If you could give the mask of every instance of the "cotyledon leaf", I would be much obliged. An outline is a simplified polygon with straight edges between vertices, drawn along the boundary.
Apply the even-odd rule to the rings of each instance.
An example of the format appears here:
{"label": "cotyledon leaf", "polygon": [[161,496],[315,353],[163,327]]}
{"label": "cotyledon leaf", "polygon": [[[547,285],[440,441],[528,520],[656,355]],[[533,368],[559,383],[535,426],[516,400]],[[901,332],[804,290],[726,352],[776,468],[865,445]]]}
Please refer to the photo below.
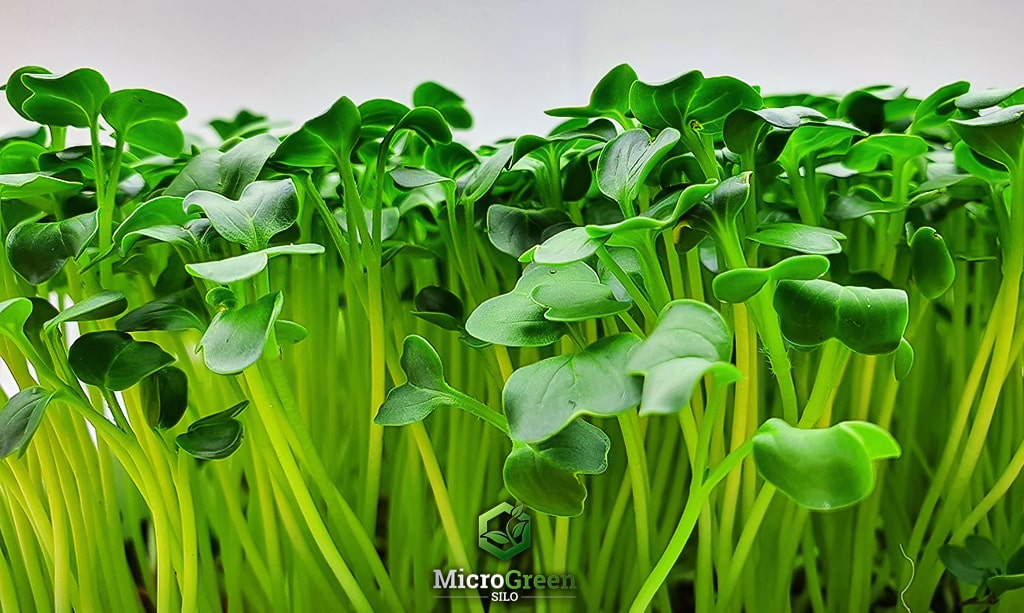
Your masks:
{"label": "cotyledon leaf", "polygon": [[274,325],[283,305],[283,296],[279,291],[262,297],[254,303],[217,313],[200,341],[199,346],[203,352],[204,362],[209,370],[217,374],[228,375],[240,373],[253,364],[261,357]]}
{"label": "cotyledon leaf", "polygon": [[512,291],[489,299],[478,305],[466,320],[466,331],[473,337],[491,343],[509,346],[544,346],[557,341],[566,331],[565,323],[549,321],[544,315],[547,308],[538,304],[531,297],[533,290],[542,285],[574,281],[597,282],[599,278],[594,270],[582,262],[576,262],[565,266],[553,267],[534,265],[528,266]]}
{"label": "cotyledon leaf", "polygon": [[753,453],[759,474],[802,507],[822,511],[839,509],[854,505],[868,497],[874,489],[876,478],[873,463],[878,460],[899,457],[902,449],[890,434],[878,426],[867,422],[843,422],[826,429],[797,429],[778,418],[771,418],[761,426],[753,438]]}
{"label": "cotyledon leaf", "polygon": [[219,234],[227,240],[241,244],[251,251],[258,251],[265,248],[273,236],[294,224],[298,215],[298,198],[295,186],[291,178],[274,181],[257,181],[247,186],[237,201],[214,192],[196,191],[189,194],[184,200],[184,207],[187,212],[198,210],[203,211]]}
{"label": "cotyledon leaf", "polygon": [[191,275],[217,283],[227,284],[251,278],[264,270],[269,263],[270,258],[282,255],[318,255],[324,253],[325,249],[322,245],[311,243],[306,244],[277,246],[246,254],[209,262],[188,264],[184,267]]}
{"label": "cotyledon leaf", "polygon": [[147,376],[171,364],[176,359],[154,343],[134,340],[129,333],[115,331],[103,331],[84,334],[76,340],[69,350],[68,362],[76,376],[85,383],[110,391],[121,391],[134,385]]}
{"label": "cotyledon leaf", "polygon": [[507,488],[512,495],[535,510],[551,515],[563,517],[574,517],[583,513],[587,490],[578,475],[599,474],[606,470],[610,441],[602,430],[578,418],[553,436],[542,442],[534,444],[515,442],[503,468],[503,477]]}
{"label": "cotyledon leaf", "polygon": [[554,356],[516,370],[506,382],[502,397],[512,439],[519,442],[535,443],[549,439],[580,415],[612,416],[634,407],[640,402],[640,382],[632,377],[627,368],[630,354],[641,340],[633,334],[619,334],[602,339],[576,354]]}
{"label": "cotyledon leaf", "polygon": [[829,281],[817,279],[805,281],[786,280],[779,283],[774,296],[774,307],[779,316],[782,331],[786,339],[798,346],[809,347],[818,345],[834,337],[853,351],[864,354],[884,354],[894,352],[899,346],[908,323],[909,313],[907,296],[904,291],[895,289],[875,289],[863,287],[845,287]]}
{"label": "cotyledon leaf", "polygon": [[779,281],[787,279],[798,280],[809,280],[818,278],[829,271],[830,261],[822,255],[798,255],[783,260],[768,268],[738,268],[720,273],[713,279],[712,288],[716,298],[724,302],[735,304],[745,302],[755,295],[770,281]]}
{"label": "cotyledon leaf", "polygon": [[670,303],[662,310],[655,328],[648,338],[633,351],[627,366],[630,373],[644,376],[644,380],[640,410],[641,415],[674,413],[688,406],[695,386],[707,374],[714,374],[718,384],[732,383],[742,376],[730,361],[732,350],[732,336],[725,321],[720,314],[707,304],[692,300],[679,300]]}
{"label": "cotyledon leaf", "polygon": [[9,399],[6,404],[0,412],[0,459],[4,458],[15,453],[20,457],[24,454],[31,439],[41,423],[46,408],[56,395],[56,392],[39,387],[31,387],[19,392]]}

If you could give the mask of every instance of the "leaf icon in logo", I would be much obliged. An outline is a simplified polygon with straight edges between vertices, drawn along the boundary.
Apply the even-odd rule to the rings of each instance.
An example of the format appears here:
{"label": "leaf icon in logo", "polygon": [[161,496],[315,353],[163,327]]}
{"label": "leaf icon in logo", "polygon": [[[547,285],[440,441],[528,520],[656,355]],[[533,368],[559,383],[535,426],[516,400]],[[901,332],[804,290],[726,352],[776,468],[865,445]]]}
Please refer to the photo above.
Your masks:
{"label": "leaf icon in logo", "polygon": [[493,530],[488,532],[483,535],[492,541],[497,544],[502,545],[508,545],[511,541],[508,536],[504,532],[497,530]]}

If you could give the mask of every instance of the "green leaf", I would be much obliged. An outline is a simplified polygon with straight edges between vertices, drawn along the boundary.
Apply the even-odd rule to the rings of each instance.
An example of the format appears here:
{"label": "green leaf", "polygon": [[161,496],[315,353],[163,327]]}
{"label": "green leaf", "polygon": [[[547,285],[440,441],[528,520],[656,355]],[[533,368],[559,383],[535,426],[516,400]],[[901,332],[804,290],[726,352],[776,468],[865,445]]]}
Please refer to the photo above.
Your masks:
{"label": "green leaf", "polygon": [[22,83],[33,93],[21,106],[22,111],[32,120],[44,125],[55,126],[69,126],[84,128],[96,125],[102,103],[110,93],[110,87],[100,73],[90,68],[80,68],[63,75],[41,74],[24,74],[21,78]]}
{"label": "green leaf", "polygon": [[729,114],[723,126],[723,138],[729,149],[737,154],[749,156],[753,155],[759,144],[771,130],[791,131],[800,126],[805,118],[816,120],[823,120],[827,118],[816,110],[805,107],[793,106],[781,108],[767,108],[755,110],[740,108]]}
{"label": "green leaf", "polygon": [[446,289],[434,286],[427,286],[420,290],[415,297],[414,302],[417,311],[412,311],[413,315],[447,330],[462,331],[465,315],[463,302],[458,296]]}
{"label": "green leaf", "polygon": [[121,391],[134,385],[149,375],[173,363],[175,358],[153,343],[136,341],[128,333],[113,331],[102,331],[84,334],[75,341],[68,352],[68,361],[72,370],[79,379],[87,384],[111,391]]}
{"label": "green leaf", "polygon": [[70,195],[79,191],[83,187],[81,183],[60,179],[41,172],[26,172],[28,173],[0,174],[0,200],[31,199],[43,196],[60,195]]}
{"label": "green leaf", "polygon": [[1007,89],[991,88],[978,91],[971,91],[956,98],[955,105],[957,109],[972,111],[979,111],[996,106],[1013,96],[1020,89]]}
{"label": "green leaf", "polygon": [[116,325],[117,330],[123,332],[150,331],[181,331],[191,329],[203,331],[207,325],[186,298],[186,292],[181,293],[147,303],[129,312],[119,319]]}
{"label": "green leaf", "polygon": [[389,135],[393,136],[404,130],[412,131],[430,144],[439,143],[444,144],[452,142],[452,137],[450,129],[442,114],[436,109],[429,107],[416,107],[406,113],[390,131]]}
{"label": "green leaf", "polygon": [[309,330],[305,327],[297,322],[281,319],[276,319],[274,326],[275,334],[279,344],[297,344],[309,336]]}
{"label": "green leaf", "polygon": [[895,289],[876,289],[861,287],[844,287],[826,280],[788,281],[779,282],[774,298],[774,307],[779,315],[783,335],[796,346],[809,347],[818,345],[831,338],[837,339],[853,351],[864,354],[886,354],[897,350],[907,326],[909,315],[907,295],[904,291]]}
{"label": "green leaf", "polygon": [[181,420],[187,408],[188,400],[188,379],[183,371],[170,365],[142,379],[140,387],[141,401],[146,416],[147,422],[151,428],[168,429],[172,428]]}
{"label": "green leaf", "polygon": [[24,104],[32,95],[32,91],[22,82],[22,76],[28,74],[51,74],[50,70],[37,66],[24,66],[14,71],[10,76],[4,88],[7,99],[10,105],[20,116],[29,121],[34,121],[23,109]]}
{"label": "green leaf", "polygon": [[504,463],[503,476],[506,487],[513,496],[537,511],[555,516],[574,517],[583,513],[587,491],[578,475],[585,474],[599,474],[607,470],[607,455],[610,448],[610,440],[602,430],[582,420],[576,420],[552,437],[536,445],[514,441],[512,450]]}
{"label": "green leaf", "polygon": [[313,243],[277,246],[242,255],[204,263],[187,264],[185,268],[191,275],[216,283],[227,284],[252,278],[261,272],[268,266],[270,258],[282,255],[316,255],[323,254],[325,250],[323,246]]}
{"label": "green leaf", "polygon": [[761,476],[802,507],[813,510],[835,510],[851,506],[866,499],[874,489],[876,479],[873,461],[901,456],[900,447],[890,434],[876,425],[865,422],[844,422],[825,429],[797,429],[775,417],[763,423],[753,438],[753,455]]}
{"label": "green leaf", "polygon": [[907,340],[902,338],[900,345],[895,354],[894,363],[894,375],[897,381],[902,381],[907,377],[912,369],[915,359],[915,353],[913,348]]}
{"label": "green leaf", "polygon": [[748,236],[749,240],[760,244],[778,248],[787,249],[807,254],[827,255],[842,252],[841,240],[845,240],[846,236],[840,232],[826,228],[785,222],[762,226],[754,233]]}
{"label": "green leaf", "polygon": [[926,141],[918,136],[899,134],[874,134],[854,144],[846,154],[843,163],[846,167],[862,172],[868,172],[876,169],[887,158],[891,159],[894,164],[905,162],[926,154],[930,149]]}
{"label": "green leaf", "polygon": [[246,187],[256,180],[267,161],[279,147],[280,143],[276,137],[268,134],[262,134],[242,141],[223,153],[219,151],[206,151],[191,159],[162,194],[166,196],[184,197],[197,190],[216,192],[232,199],[238,198]]}
{"label": "green leaf", "polygon": [[693,70],[663,84],[654,85],[638,81],[634,82],[629,93],[630,108],[634,116],[643,124],[658,129],[672,127],[678,130],[688,127],[687,117],[690,105],[705,79],[701,71]]}
{"label": "green leaf", "polygon": [[418,107],[425,106],[432,107],[438,110],[451,127],[464,130],[472,127],[472,117],[465,107],[463,98],[454,92],[435,82],[429,81],[418,85],[413,93],[413,104]]}
{"label": "green leaf", "polygon": [[717,384],[732,383],[742,375],[730,362],[732,350],[732,337],[727,325],[719,313],[707,304],[692,300],[676,300],[665,306],[652,333],[633,353],[628,363],[629,373],[644,376],[640,414],[671,414],[688,407],[694,388],[706,374],[715,374]]}
{"label": "green leaf", "polygon": [[956,267],[945,241],[932,227],[920,227],[912,236],[910,242],[912,271],[918,288],[924,296],[930,300],[936,300],[948,291],[953,285],[956,275]]}
{"label": "green leaf", "polygon": [[31,439],[41,423],[46,408],[56,395],[56,392],[37,387],[32,387],[21,391],[9,399],[4,407],[0,412],[0,460],[15,453],[20,457],[24,454]]}
{"label": "green leaf", "polygon": [[943,564],[958,580],[971,585],[979,586],[985,583],[987,573],[982,569],[978,568],[972,554],[965,547],[946,544],[939,547],[938,555]]}
{"label": "green leaf", "polygon": [[[401,211],[396,207],[389,207],[381,209],[381,239],[386,240],[392,237],[398,231],[401,215]],[[347,212],[343,209],[338,209],[334,214],[335,219],[344,232],[350,232],[348,225]],[[372,232],[373,228],[373,210],[363,209],[364,216],[367,228]],[[361,237],[356,237],[357,243],[361,243]]]}
{"label": "green leaf", "polygon": [[603,338],[577,354],[555,356],[518,369],[507,379],[503,392],[503,403],[512,439],[519,442],[536,443],[552,437],[580,415],[612,416],[632,408],[640,401],[640,383],[628,374],[626,366],[630,353],[639,343],[639,338],[632,334],[620,334]]}
{"label": "green leaf", "polygon": [[713,231],[723,224],[731,224],[746,204],[750,193],[750,184],[752,173],[745,172],[737,176],[731,177],[716,185],[710,193],[691,207],[688,216],[693,226],[709,232]]}
{"label": "green leaf", "polygon": [[530,297],[537,303],[547,309],[543,316],[549,321],[574,322],[606,317],[630,310],[632,302],[617,300],[611,288],[603,283],[584,281],[570,281],[564,283],[543,285],[534,289]]}
{"label": "green leaf", "polygon": [[28,343],[28,338],[23,331],[33,312],[33,302],[27,298],[19,297],[0,302],[0,334],[17,344]]}
{"label": "green leaf", "polygon": [[726,117],[738,108],[756,109],[762,106],[761,98],[753,88],[735,78],[726,76],[706,78],[698,71],[691,71],[667,83],[660,85],[652,85],[639,81],[635,82],[630,91],[630,105],[635,117],[645,125],[655,128],[673,127],[681,131],[688,129],[695,131],[703,131],[713,136],[721,135]]}
{"label": "green leaf", "polygon": [[555,342],[567,331],[564,324],[550,321],[544,317],[546,308],[536,303],[531,297],[534,289],[542,285],[563,283],[573,281],[599,282],[597,274],[586,264],[578,262],[566,266],[550,267],[535,265],[528,267],[512,291],[489,299],[482,303],[471,313],[466,322],[466,331],[473,337],[491,343],[509,346],[544,346]]}
{"label": "green leaf", "polygon": [[547,115],[558,117],[577,117],[592,118],[596,117],[625,118],[629,111],[629,100],[630,88],[637,79],[637,75],[633,68],[627,64],[620,64],[612,69],[600,79],[591,94],[589,104],[583,107],[562,107],[544,111]]}
{"label": "green leaf", "polygon": [[290,178],[274,181],[258,181],[250,184],[243,190],[240,199],[236,201],[214,192],[196,191],[189,194],[184,201],[185,211],[202,210],[220,235],[229,241],[241,244],[251,251],[257,251],[266,248],[271,238],[276,234],[292,226],[296,221],[299,210],[298,199],[295,186]]}
{"label": "green leaf", "polygon": [[787,141],[781,155],[783,159],[795,164],[809,157],[833,151],[845,151],[854,136],[862,136],[866,133],[852,125],[839,121],[830,120],[821,122],[807,122],[794,130]]}
{"label": "green leaf", "polygon": [[563,212],[553,209],[529,210],[498,204],[489,207],[487,211],[487,235],[492,245],[500,251],[517,258],[531,248],[543,242],[548,232],[557,226],[569,223],[569,219]]}
{"label": "green leaf", "polygon": [[495,151],[491,156],[484,158],[468,179],[461,195],[461,200],[468,205],[474,203],[487,194],[502,173],[507,170],[517,157],[516,152],[517,144],[522,141],[522,137],[515,142],[506,144]]}
{"label": "green leaf", "polygon": [[1024,104],[1009,107],[975,118],[963,120],[952,120],[951,125],[954,131],[972,150],[1005,166],[1011,171],[1024,166],[1024,124],[1021,120],[1024,116]]}
{"label": "green leaf", "polygon": [[669,128],[661,131],[653,141],[645,130],[639,129],[626,131],[616,137],[604,147],[599,158],[597,170],[598,185],[602,193],[617,202],[624,213],[630,209],[648,175],[659,162],[666,156],[679,140],[679,131]]}
{"label": "green leaf", "polygon": [[959,97],[968,92],[970,85],[967,81],[959,81],[941,87],[926,98],[919,104],[914,114],[914,119],[908,131],[913,134],[937,129],[945,126],[948,121],[954,114],[956,110],[956,101]]}
{"label": "green leaf", "polygon": [[440,357],[428,341],[419,336],[411,335],[405,338],[401,360],[401,366],[407,377],[406,383],[390,390],[385,401],[379,409],[374,421],[377,425],[388,426],[400,426],[422,421],[434,411],[440,408],[459,406],[462,400],[456,397],[455,392],[445,381],[443,367]]}
{"label": "green leaf", "polygon": [[194,457],[204,460],[213,460],[227,458],[239,448],[244,437],[244,429],[242,423],[234,418],[249,405],[249,401],[245,400],[226,410],[201,419],[190,425],[187,432],[177,437],[176,442],[181,449]]}
{"label": "green leaf", "polygon": [[191,221],[200,218],[200,214],[185,212],[182,197],[161,196],[147,201],[140,205],[119,224],[113,235],[113,242],[123,257],[139,239],[146,238],[161,239],[167,231],[177,231]]}
{"label": "green leaf", "polygon": [[590,257],[603,245],[606,239],[592,238],[584,227],[574,227],[562,231],[549,238],[537,247],[532,253],[532,261],[540,265],[553,266],[558,266],[575,263]]}
{"label": "green leaf", "polygon": [[455,184],[452,180],[430,170],[424,168],[406,167],[394,168],[390,173],[389,173],[397,187],[406,190],[410,190],[439,183],[444,183]]}
{"label": "green leaf", "polygon": [[770,281],[778,281],[786,279],[799,280],[814,280],[829,271],[830,263],[828,259],[819,255],[801,255],[787,258],[768,268],[741,268],[722,272],[714,278],[712,285],[713,292],[718,300],[733,304],[745,302],[755,295]]}
{"label": "green leaf", "polygon": [[362,117],[359,110],[349,98],[343,97],[338,100],[324,113],[304,123],[300,129],[286,138],[277,149],[274,159],[281,163],[302,168],[309,167],[336,167],[340,163],[347,160],[359,140]]}
{"label": "green leaf", "polygon": [[206,367],[215,374],[230,375],[240,373],[260,359],[283,305],[283,296],[279,291],[262,297],[255,302],[238,308],[217,313],[210,324],[199,343]]}
{"label": "green leaf", "polygon": [[128,303],[127,299],[121,292],[105,290],[87,298],[65,309],[44,324],[42,332],[50,334],[62,324],[68,322],[93,321],[105,319],[119,315],[127,309]]}
{"label": "green leaf", "polygon": [[96,213],[87,213],[56,222],[23,223],[12,229],[7,238],[6,245],[11,266],[20,276],[33,285],[39,285],[51,279],[61,271],[67,259],[80,256],[97,232]]}
{"label": "green leaf", "polygon": [[175,157],[180,154],[184,146],[184,135],[176,123],[187,117],[187,109],[180,102],[166,95],[144,89],[125,89],[110,93],[103,102],[101,110],[103,117],[114,130],[118,137],[126,142],[160,154]]}

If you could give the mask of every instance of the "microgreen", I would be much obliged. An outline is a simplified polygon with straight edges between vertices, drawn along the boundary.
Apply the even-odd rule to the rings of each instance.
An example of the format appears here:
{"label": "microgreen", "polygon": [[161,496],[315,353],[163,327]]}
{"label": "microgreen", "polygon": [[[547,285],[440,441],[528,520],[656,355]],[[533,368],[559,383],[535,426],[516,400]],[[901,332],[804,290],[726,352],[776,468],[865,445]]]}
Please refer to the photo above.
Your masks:
{"label": "microgreen", "polygon": [[[449,599],[431,587],[431,569],[517,570],[579,577],[580,593],[543,605],[552,610],[855,611],[892,609],[898,593],[912,611],[975,604],[1010,607],[1024,575],[1017,483],[1024,464],[1021,285],[1024,271],[1024,97],[1019,89],[978,90],[959,80],[918,100],[901,87],[869,86],[840,95],[769,95],[754,84],[693,70],[654,85],[625,63],[611,69],[589,93],[546,113],[565,120],[551,131],[470,147],[458,140],[474,119],[461,95],[437,82],[422,83],[407,100],[324,100],[324,112],[292,127],[248,110],[211,123],[207,136],[184,136],[185,105],[167,94],[136,88],[116,90],[93,68],[55,74],[40,66],[18,68],[3,85],[7,102],[29,127],[0,137],[0,401],[0,609],[119,611],[312,610],[497,610],[496,592],[468,589]],[[497,544],[523,537],[529,524],[532,552],[497,565],[474,547],[479,536]],[[504,527],[479,529],[479,514],[503,502],[514,510]]]}

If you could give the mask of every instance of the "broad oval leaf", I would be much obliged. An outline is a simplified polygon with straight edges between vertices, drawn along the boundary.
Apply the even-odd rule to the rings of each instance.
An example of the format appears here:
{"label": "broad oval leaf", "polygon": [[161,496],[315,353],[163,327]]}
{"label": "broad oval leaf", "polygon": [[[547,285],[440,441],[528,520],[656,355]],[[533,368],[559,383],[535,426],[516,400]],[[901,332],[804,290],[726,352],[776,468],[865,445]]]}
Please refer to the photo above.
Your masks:
{"label": "broad oval leaf", "polygon": [[840,232],[826,228],[795,223],[782,222],[763,226],[747,238],[752,241],[763,245],[796,251],[807,254],[827,255],[842,252],[842,246],[839,241],[847,239],[845,235]]}
{"label": "broad oval leaf", "polygon": [[637,75],[634,69],[628,64],[620,64],[613,68],[601,78],[592,91],[588,105],[584,107],[563,107],[547,110],[545,114],[556,117],[580,117],[591,118],[598,117],[625,118],[629,111],[629,95],[632,84],[637,81]]}
{"label": "broad oval leaf", "polygon": [[86,128],[95,125],[103,102],[110,93],[110,87],[100,73],[90,68],[81,68],[62,75],[25,73],[21,78],[22,83],[33,93],[21,106],[22,111],[32,120],[44,125]]}
{"label": "broad oval leaf", "polygon": [[177,122],[185,118],[188,112],[184,105],[169,96],[145,89],[126,89],[113,92],[103,101],[101,109],[104,118],[121,140],[154,152],[171,157],[175,157],[180,154],[184,146],[184,135]]}
{"label": "broad oval leaf", "polygon": [[277,138],[269,134],[260,134],[239,142],[226,152],[214,151],[206,151],[192,158],[164,191],[163,196],[184,197],[197,190],[212,191],[233,199],[239,198],[243,189],[256,180],[267,161],[279,147],[280,143]]}
{"label": "broad oval leaf", "polygon": [[770,281],[778,281],[786,279],[799,280],[808,280],[815,279],[829,271],[830,263],[828,259],[819,255],[800,255],[785,259],[769,268],[742,268],[726,271],[716,276],[713,281],[712,288],[715,296],[721,301],[735,304],[745,302],[755,295]]}
{"label": "broad oval leaf", "polygon": [[299,208],[296,187],[290,178],[274,181],[258,181],[250,184],[243,190],[240,199],[236,201],[214,192],[196,191],[189,194],[184,200],[184,207],[187,212],[202,210],[218,233],[227,240],[241,244],[251,251],[264,249],[274,235],[292,226],[297,219]]}
{"label": "broad oval leaf", "polygon": [[162,238],[164,231],[176,232],[193,220],[201,218],[197,212],[188,213],[184,210],[182,197],[159,196],[141,204],[119,224],[113,235],[113,242],[123,257],[137,241],[143,238]]}
{"label": "broad oval leaf", "polygon": [[279,291],[262,297],[254,303],[230,310],[217,313],[201,339],[199,345],[203,352],[204,362],[208,369],[216,374],[229,375],[240,373],[260,359],[283,305],[283,296]]}
{"label": "broad oval leaf", "polygon": [[96,234],[97,228],[95,213],[88,213],[56,222],[21,223],[9,232],[6,245],[11,266],[20,276],[33,285],[39,285],[51,279],[61,271],[67,259],[80,256]]}
{"label": "broad oval leaf", "polygon": [[184,267],[191,275],[211,281],[215,283],[227,284],[248,279],[255,276],[261,272],[268,266],[270,258],[281,255],[316,255],[323,254],[325,250],[323,246],[315,243],[307,243],[296,245],[285,245],[272,247],[259,251],[214,261],[201,263],[188,264]]}
{"label": "broad oval leaf", "polygon": [[578,281],[598,282],[600,277],[582,261],[564,266],[550,267],[535,265],[528,267],[512,291],[489,299],[478,305],[466,320],[466,331],[473,337],[491,343],[509,346],[543,346],[556,342],[566,331],[565,324],[551,321],[544,317],[546,308],[536,303],[531,297],[534,289],[542,285]]}
{"label": "broad oval leaf", "polygon": [[874,489],[876,477],[873,461],[900,457],[901,448],[890,434],[876,425],[865,422],[844,422],[825,429],[808,430],[795,428],[775,417],[763,423],[753,438],[753,454],[759,473],[800,506],[813,510],[835,510],[851,506],[867,498]]}
{"label": "broad oval leaf", "polygon": [[679,132],[672,128],[665,128],[652,140],[646,130],[640,129],[626,131],[616,137],[604,147],[598,161],[597,173],[598,185],[602,193],[617,202],[625,212],[637,197],[645,179],[653,169],[668,153],[679,140]]}
{"label": "broad oval leaf", "polygon": [[549,439],[580,415],[612,416],[632,408],[640,402],[640,384],[630,374],[627,365],[630,354],[641,340],[633,334],[619,334],[602,339],[576,354],[555,356],[518,369],[507,380],[502,395],[504,407],[513,441],[535,443]]}
{"label": "broad oval leaf", "polygon": [[536,210],[524,209],[498,204],[489,207],[487,213],[487,236],[491,243],[500,251],[517,258],[531,248],[543,242],[546,233],[557,226],[569,223],[569,218],[562,212],[555,209],[544,209]]}
{"label": "broad oval leaf", "polygon": [[555,266],[570,264],[589,258],[603,245],[607,238],[593,238],[584,227],[573,227],[562,231],[552,236],[535,248],[532,253],[532,261],[540,265]]}
{"label": "broad oval leaf", "polygon": [[359,109],[348,97],[341,97],[326,112],[304,123],[300,129],[286,138],[277,149],[274,160],[287,165],[301,167],[334,167],[347,160],[359,139],[362,118]]}
{"label": "broad oval leaf", "polygon": [[633,353],[628,363],[629,373],[644,376],[640,409],[641,415],[674,413],[688,406],[695,386],[707,374],[714,374],[719,385],[739,380],[740,373],[730,362],[732,350],[732,335],[722,316],[709,305],[693,300],[679,300],[670,303],[663,309],[653,332]]}
{"label": "broad oval leaf", "polygon": [[464,105],[464,99],[454,92],[436,82],[428,81],[417,86],[413,93],[413,104],[418,107],[423,106],[433,107],[439,111],[449,125],[453,128],[466,130],[472,127],[472,117]]}
{"label": "broad oval leaf", "polygon": [[975,118],[963,120],[952,120],[951,125],[954,131],[972,150],[1003,165],[1012,170],[1024,166],[1024,121],[1024,104],[1009,107]]}
{"label": "broad oval leaf", "polygon": [[202,312],[201,303],[197,304],[188,299],[188,292],[181,292],[170,296],[147,303],[129,312],[119,319],[116,324],[117,330],[123,332],[150,331],[181,331],[191,329],[202,331],[206,328],[206,322],[197,312]]}
{"label": "broad oval leaf", "polygon": [[402,368],[407,378],[406,383],[390,390],[385,401],[380,407],[374,421],[377,425],[388,426],[401,426],[421,421],[430,415],[436,409],[451,406],[455,406],[459,403],[452,397],[452,390],[445,381],[442,362],[436,351],[424,338],[411,334],[405,338],[401,360]]}
{"label": "broad oval leaf", "polygon": [[141,381],[140,387],[141,401],[148,424],[151,428],[167,429],[172,428],[181,420],[187,408],[188,400],[188,379],[183,371],[170,365],[148,376]]}
{"label": "broad oval leaf", "polygon": [[916,285],[923,295],[930,300],[936,300],[948,291],[955,281],[956,269],[953,259],[943,237],[930,227],[922,227],[917,230],[910,239],[911,259],[911,265]]}
{"label": "broad oval leaf", "polygon": [[413,315],[448,330],[462,330],[465,316],[464,306],[462,301],[458,296],[446,289],[435,286],[428,286],[420,290],[416,295],[414,301],[416,310],[412,312]]}
{"label": "broad oval leaf", "polygon": [[30,74],[52,74],[51,71],[39,66],[24,66],[14,71],[10,76],[4,88],[7,99],[10,105],[20,116],[29,121],[33,121],[33,118],[26,114],[23,108],[25,102],[33,93],[22,81],[23,75]]}
{"label": "broad oval leaf", "polygon": [[121,391],[134,385],[149,375],[160,370],[174,362],[175,358],[153,343],[134,340],[128,333],[114,331],[103,331],[84,334],[76,340],[69,350],[68,362],[72,370],[79,379],[87,384],[111,391]]}
{"label": "broad oval leaf", "polygon": [[816,346],[833,337],[854,351],[863,354],[888,354],[898,349],[908,323],[909,313],[907,296],[904,291],[895,289],[875,289],[863,287],[846,287],[821,279],[805,281],[780,281],[775,293],[774,306],[779,316],[783,334],[790,342],[803,347]]}
{"label": "broad oval leaf", "polygon": [[189,426],[187,432],[178,436],[175,441],[180,448],[194,457],[204,460],[213,460],[227,458],[239,448],[244,437],[244,428],[241,422],[235,419],[250,403],[247,399],[223,411],[198,420]]}
{"label": "broad oval leaf", "polygon": [[119,315],[127,309],[128,303],[127,299],[121,292],[105,290],[78,302],[62,311],[43,325],[43,332],[50,333],[60,325],[67,322],[93,321],[105,319]]}
{"label": "broad oval leaf", "polygon": [[565,517],[575,517],[583,512],[587,491],[578,475],[599,474],[607,470],[607,455],[610,449],[610,440],[602,430],[582,420],[575,420],[554,436],[538,444],[515,442],[503,468],[503,476],[506,487],[513,496],[537,511],[551,515]]}
{"label": "broad oval leaf", "polygon": [[534,301],[547,309],[544,314],[545,318],[552,321],[575,322],[606,317],[627,311],[632,307],[632,302],[617,300],[612,288],[602,283],[583,281],[571,281],[563,283],[542,285],[532,290],[531,297]]}
{"label": "broad oval leaf", "polygon": [[27,172],[25,173],[0,174],[0,200],[9,200],[18,199],[27,200],[37,198],[41,196],[60,195],[70,195],[81,190],[82,184],[77,182],[64,180],[41,172]]}
{"label": "broad oval leaf", "polygon": [[0,460],[15,453],[20,457],[24,454],[31,439],[41,423],[46,408],[56,395],[56,392],[37,387],[32,387],[21,391],[10,398],[0,413]]}

